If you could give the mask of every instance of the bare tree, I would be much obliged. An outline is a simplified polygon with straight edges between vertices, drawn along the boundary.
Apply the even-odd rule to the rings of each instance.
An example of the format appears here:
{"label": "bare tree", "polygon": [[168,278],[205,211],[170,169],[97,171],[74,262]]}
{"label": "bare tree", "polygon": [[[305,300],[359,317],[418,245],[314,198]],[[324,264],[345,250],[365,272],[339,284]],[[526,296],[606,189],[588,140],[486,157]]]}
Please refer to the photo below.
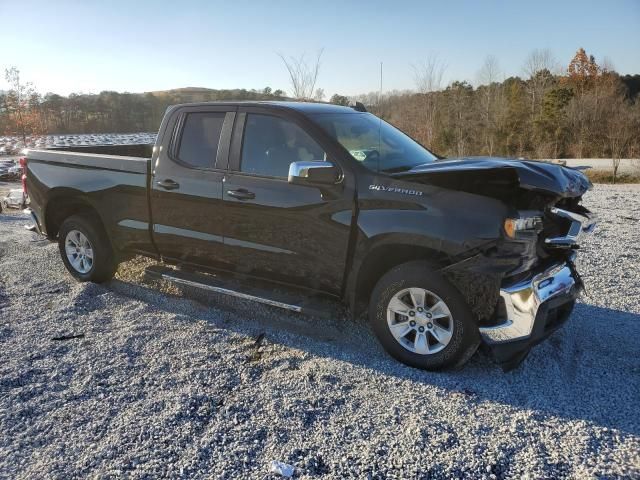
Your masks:
{"label": "bare tree", "polygon": [[317,101],[321,101],[325,98],[325,94],[324,89],[320,88],[317,88],[315,92],[313,98],[313,99]]}
{"label": "bare tree", "polygon": [[293,96],[298,99],[309,99],[313,97],[314,92],[320,69],[321,59],[323,52],[322,48],[318,52],[314,63],[309,64],[305,58],[305,52],[298,57],[291,56],[287,59],[283,54],[278,53],[286,68],[290,77],[290,81],[293,91]]}
{"label": "bare tree", "polygon": [[488,55],[485,59],[482,66],[479,71],[477,76],[480,85],[490,85],[499,81],[499,77],[501,73],[498,60],[494,55]]}
{"label": "bare tree", "polygon": [[474,114],[472,110],[473,94],[473,87],[465,81],[462,82],[456,81],[447,87],[444,93],[446,100],[443,108],[443,112],[446,116],[445,121],[447,123],[446,128],[450,130],[452,134],[452,150],[455,156],[462,157],[468,153],[469,142],[474,136],[472,130],[470,121]]}
{"label": "bare tree", "polygon": [[535,76],[536,73],[545,69],[552,73],[556,74],[559,73],[559,66],[551,50],[547,49],[535,49],[529,53],[525,61],[523,68],[524,73],[530,78]]}
{"label": "bare tree", "polygon": [[489,155],[493,155],[495,148],[497,129],[497,115],[501,98],[501,89],[498,83],[501,72],[497,58],[492,55],[488,55],[477,75],[478,81],[481,86],[478,90],[483,92],[480,99],[482,109],[481,116],[484,125],[483,132],[484,130],[485,149]]}
{"label": "bare tree", "polygon": [[626,102],[623,95],[619,94],[607,102],[607,107],[608,111],[604,116],[604,128],[603,135],[606,148],[609,150],[612,161],[612,178],[614,184],[616,181],[621,160],[633,139],[637,134],[637,126],[632,111],[632,107]]}
{"label": "bare tree", "polygon": [[615,66],[613,62],[610,57],[606,56],[605,56],[600,63],[600,66],[601,72],[614,72],[615,70]]}
{"label": "bare tree", "polygon": [[588,149],[589,139],[593,137],[592,125],[593,125],[592,119],[597,116],[595,113],[596,109],[593,97],[584,95],[573,97],[567,106],[566,110],[567,120],[571,134],[571,154],[576,158],[583,158]]}
{"label": "bare tree", "polygon": [[535,49],[529,54],[524,63],[523,70],[529,80],[528,85],[528,90],[531,97],[531,113],[533,116],[538,105],[542,103],[542,99],[545,90],[552,81],[554,73],[559,73],[560,68],[552,53],[549,49]]}
{"label": "bare tree", "polygon": [[439,91],[442,87],[442,81],[444,73],[446,69],[446,64],[439,59],[437,55],[429,55],[425,60],[418,64],[411,65],[414,71],[414,79],[418,92],[424,94],[431,92]]}
{"label": "bare tree", "polygon": [[31,83],[24,83],[21,79],[20,72],[17,68],[13,67],[5,70],[5,78],[9,85],[10,89],[6,97],[6,107],[8,111],[11,123],[16,133],[22,136],[23,141],[26,145],[26,137],[27,133],[34,133],[37,129],[37,118],[35,114],[34,105],[38,99],[38,95]]}
{"label": "bare tree", "polygon": [[420,98],[415,106],[417,109],[417,137],[428,147],[433,144],[438,104],[437,101],[436,92],[441,90],[443,76],[446,69],[446,64],[439,59],[437,55],[428,55],[421,63],[412,65],[414,72],[414,79]]}

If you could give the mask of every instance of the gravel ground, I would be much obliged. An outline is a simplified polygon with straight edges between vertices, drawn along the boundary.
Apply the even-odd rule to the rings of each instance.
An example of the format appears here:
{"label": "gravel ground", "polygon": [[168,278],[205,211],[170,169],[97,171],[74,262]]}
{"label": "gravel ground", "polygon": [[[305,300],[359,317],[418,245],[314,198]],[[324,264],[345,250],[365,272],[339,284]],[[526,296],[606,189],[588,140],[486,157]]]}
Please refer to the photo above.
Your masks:
{"label": "gravel ground", "polygon": [[0,215],[0,478],[73,478],[96,477],[273,478],[268,466],[273,459],[293,465],[298,478],[624,478],[640,478],[640,363],[638,344],[640,333],[640,192],[639,186],[597,186],[585,200],[600,216],[601,224],[585,247],[578,263],[588,289],[568,325],[534,350],[520,368],[506,374],[480,353],[460,372],[441,374],[413,370],[390,359],[380,348],[365,324],[344,319],[337,313],[329,320],[304,317],[227,298],[196,298],[165,288],[161,290],[140,280],[146,260],[134,260],[122,266],[117,279],[105,285],[75,283],[65,272],[55,246],[22,229],[24,214]]}

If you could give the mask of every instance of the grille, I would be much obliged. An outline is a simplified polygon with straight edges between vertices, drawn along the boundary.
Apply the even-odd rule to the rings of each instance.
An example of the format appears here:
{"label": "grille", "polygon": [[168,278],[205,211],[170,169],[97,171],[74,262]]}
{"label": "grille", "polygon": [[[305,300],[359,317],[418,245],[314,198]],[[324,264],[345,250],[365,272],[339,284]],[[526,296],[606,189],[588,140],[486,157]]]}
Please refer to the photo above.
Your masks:
{"label": "grille", "polygon": [[596,222],[595,216],[582,206],[577,206],[576,211],[571,211],[555,207],[550,207],[545,214],[543,230],[541,237],[545,247],[548,249],[566,249],[575,248],[583,235],[592,232]]}

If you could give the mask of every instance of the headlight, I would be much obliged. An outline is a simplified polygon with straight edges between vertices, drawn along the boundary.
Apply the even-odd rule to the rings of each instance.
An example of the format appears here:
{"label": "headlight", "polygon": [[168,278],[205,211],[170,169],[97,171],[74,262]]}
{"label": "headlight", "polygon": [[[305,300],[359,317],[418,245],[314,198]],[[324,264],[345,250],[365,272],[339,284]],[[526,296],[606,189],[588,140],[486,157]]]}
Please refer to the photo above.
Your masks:
{"label": "headlight", "polygon": [[507,218],[504,223],[504,230],[508,237],[514,239],[519,232],[536,232],[542,230],[542,220],[541,216],[525,214],[515,218]]}

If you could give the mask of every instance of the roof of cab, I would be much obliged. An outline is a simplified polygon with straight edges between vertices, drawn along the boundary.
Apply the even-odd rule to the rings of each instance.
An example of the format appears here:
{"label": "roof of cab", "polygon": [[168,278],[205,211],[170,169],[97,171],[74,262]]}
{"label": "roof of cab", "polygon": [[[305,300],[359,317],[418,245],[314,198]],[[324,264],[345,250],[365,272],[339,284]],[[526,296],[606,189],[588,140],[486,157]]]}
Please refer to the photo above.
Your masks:
{"label": "roof of cab", "polygon": [[223,105],[236,106],[272,106],[278,108],[284,108],[298,111],[304,114],[359,113],[351,107],[341,106],[329,103],[307,102],[285,101],[221,101],[207,102],[188,103],[177,105],[175,107],[184,106],[219,106]]}

